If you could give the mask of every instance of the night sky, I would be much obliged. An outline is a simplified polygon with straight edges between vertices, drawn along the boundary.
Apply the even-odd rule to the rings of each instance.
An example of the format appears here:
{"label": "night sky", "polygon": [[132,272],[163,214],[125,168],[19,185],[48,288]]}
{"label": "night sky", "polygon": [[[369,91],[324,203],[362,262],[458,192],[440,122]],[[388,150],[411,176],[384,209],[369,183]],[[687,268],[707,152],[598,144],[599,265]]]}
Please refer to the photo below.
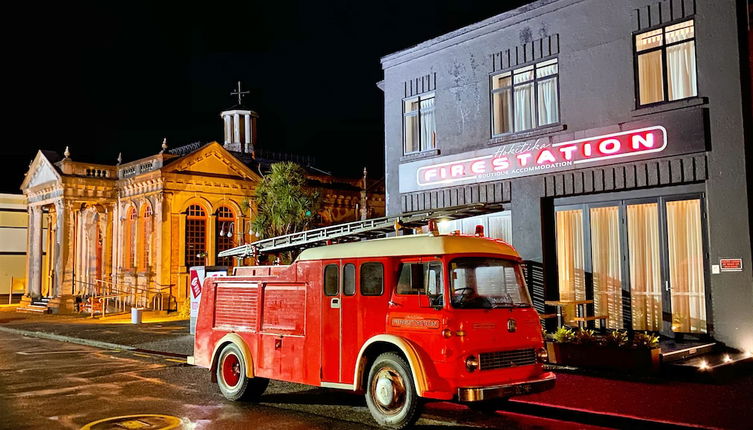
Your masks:
{"label": "night sky", "polygon": [[67,144],[74,160],[113,164],[121,151],[125,162],[159,152],[163,136],[171,147],[198,141],[223,140],[220,112],[236,103],[229,94],[239,79],[251,93],[243,102],[259,114],[259,147],[273,151],[315,155],[318,166],[342,175],[357,176],[364,165],[369,168],[371,177],[383,177],[383,95],[375,84],[383,78],[380,57],[518,6],[528,1],[434,1],[419,3],[399,1],[304,1],[146,2],[139,1],[91,3],[57,2],[46,5],[35,2],[16,3],[14,13],[6,12],[2,33],[5,47],[4,66],[5,136],[2,191],[17,193],[25,171],[38,148],[62,152]]}

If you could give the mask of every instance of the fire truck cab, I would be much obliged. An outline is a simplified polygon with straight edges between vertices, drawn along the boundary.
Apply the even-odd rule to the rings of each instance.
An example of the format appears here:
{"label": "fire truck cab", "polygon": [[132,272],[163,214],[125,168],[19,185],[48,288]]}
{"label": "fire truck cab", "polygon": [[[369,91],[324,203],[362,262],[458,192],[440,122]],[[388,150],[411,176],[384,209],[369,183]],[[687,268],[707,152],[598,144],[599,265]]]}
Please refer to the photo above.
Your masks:
{"label": "fire truck cab", "polygon": [[208,368],[224,396],[231,400],[258,398],[272,379],[365,393],[366,402],[376,422],[387,428],[405,428],[419,418],[421,398],[463,402],[472,405],[486,405],[512,396],[552,389],[556,376],[542,368],[546,356],[538,314],[533,307],[522,275],[519,255],[508,243],[483,237],[431,233],[332,245],[304,250],[291,265],[238,267],[232,276],[211,278],[205,280],[196,331],[194,364]]}

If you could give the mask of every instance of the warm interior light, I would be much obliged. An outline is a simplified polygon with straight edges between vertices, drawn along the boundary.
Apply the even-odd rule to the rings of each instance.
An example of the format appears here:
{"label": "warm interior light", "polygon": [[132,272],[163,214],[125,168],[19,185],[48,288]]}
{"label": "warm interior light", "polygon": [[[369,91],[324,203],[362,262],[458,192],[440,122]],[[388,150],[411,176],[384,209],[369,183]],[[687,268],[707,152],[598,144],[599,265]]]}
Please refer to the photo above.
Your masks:
{"label": "warm interior light", "polygon": [[745,354],[745,358],[750,358],[753,354],[751,351],[746,351]]}
{"label": "warm interior light", "polygon": [[699,366],[699,369],[702,370],[706,370],[710,367],[709,366],[706,360],[702,360]]}
{"label": "warm interior light", "polygon": [[732,361],[731,356],[730,358],[729,354],[725,354],[724,358],[723,359],[724,362],[727,363]]}

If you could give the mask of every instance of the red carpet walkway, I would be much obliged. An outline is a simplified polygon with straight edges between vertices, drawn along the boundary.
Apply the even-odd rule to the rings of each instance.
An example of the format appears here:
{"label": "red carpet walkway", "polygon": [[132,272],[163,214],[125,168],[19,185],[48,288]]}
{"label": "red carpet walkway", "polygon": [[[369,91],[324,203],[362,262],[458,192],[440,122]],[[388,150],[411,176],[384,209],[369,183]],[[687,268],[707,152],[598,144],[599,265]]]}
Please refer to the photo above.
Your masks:
{"label": "red carpet walkway", "polygon": [[514,398],[516,401],[628,417],[706,428],[735,429],[753,429],[753,375],[749,374],[734,381],[719,385],[674,381],[642,382],[618,380],[565,373],[559,373],[556,387],[551,391]]}

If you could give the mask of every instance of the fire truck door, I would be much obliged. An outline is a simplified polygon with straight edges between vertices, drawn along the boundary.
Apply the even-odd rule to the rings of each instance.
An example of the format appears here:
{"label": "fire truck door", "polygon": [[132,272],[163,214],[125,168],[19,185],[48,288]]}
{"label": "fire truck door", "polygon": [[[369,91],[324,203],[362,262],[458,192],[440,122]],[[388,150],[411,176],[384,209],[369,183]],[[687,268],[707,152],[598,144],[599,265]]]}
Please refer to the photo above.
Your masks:
{"label": "fire truck door", "polygon": [[323,293],[321,316],[321,376],[322,382],[340,383],[340,353],[341,309],[340,264],[325,264],[323,270]]}
{"label": "fire truck door", "polygon": [[326,265],[324,271],[324,297],[322,311],[322,381],[333,383],[352,383],[355,357],[354,346],[357,320],[356,311],[356,262],[341,260],[339,264]]}

